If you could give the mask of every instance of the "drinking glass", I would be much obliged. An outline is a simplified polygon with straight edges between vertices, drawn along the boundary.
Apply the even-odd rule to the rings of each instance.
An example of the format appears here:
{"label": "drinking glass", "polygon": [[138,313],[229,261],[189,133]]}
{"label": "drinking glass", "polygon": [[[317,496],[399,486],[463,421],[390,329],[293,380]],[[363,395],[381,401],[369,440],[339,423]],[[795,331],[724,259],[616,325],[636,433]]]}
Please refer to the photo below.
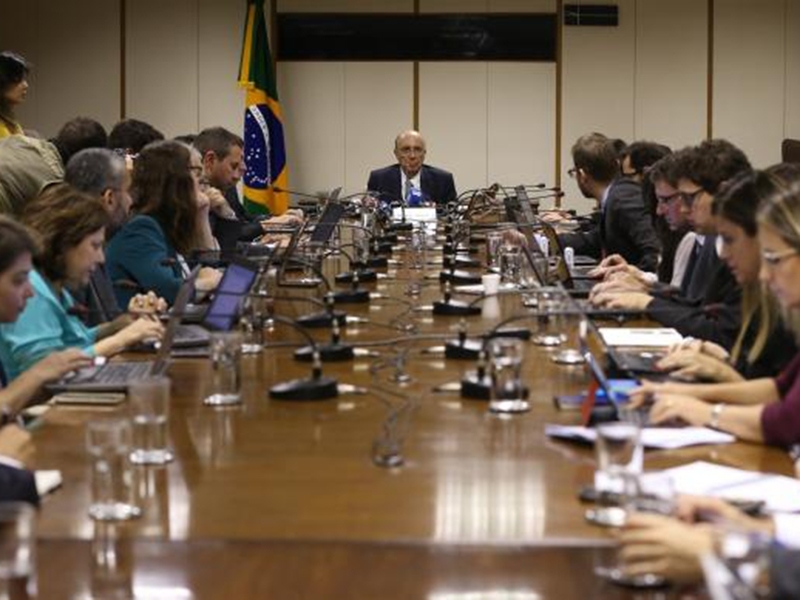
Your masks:
{"label": "drinking glass", "polygon": [[522,255],[521,250],[518,246],[506,244],[501,246],[500,251],[500,273],[502,282],[519,285],[520,281],[522,260],[521,262]]}
{"label": "drinking glass", "polygon": [[203,404],[217,406],[237,404],[241,402],[241,369],[242,335],[237,332],[213,332],[210,336],[209,346],[211,366],[211,372],[208,392]]}
{"label": "drinking glass", "polygon": [[525,391],[521,376],[521,368],[523,356],[523,345],[521,340],[512,338],[498,338],[492,341],[490,349],[491,355],[491,378],[492,386],[489,407],[490,411],[501,413],[510,413],[525,412],[531,408],[525,397]]}
{"label": "drinking glass", "polygon": [[141,515],[141,510],[133,501],[132,471],[130,466],[131,448],[131,427],[128,419],[110,418],[87,422],[86,445],[91,461],[92,475],[92,502],[89,508],[89,514],[93,519],[106,521],[127,520]]}
{"label": "drinking glass", "polygon": [[500,264],[500,251],[503,241],[503,236],[502,232],[496,231],[487,233],[486,238],[486,251],[487,267],[491,270],[499,270]]}
{"label": "drinking glass", "polygon": [[130,456],[131,460],[134,464],[163,465],[173,460],[174,456],[168,445],[168,421],[170,389],[170,381],[168,377],[159,376],[145,378],[131,383],[128,388],[128,395],[133,433],[133,446]]}
{"label": "drinking glass", "polygon": [[22,502],[2,502],[0,506],[0,598],[26,598],[33,597],[37,594],[36,575],[36,510],[30,504]]}

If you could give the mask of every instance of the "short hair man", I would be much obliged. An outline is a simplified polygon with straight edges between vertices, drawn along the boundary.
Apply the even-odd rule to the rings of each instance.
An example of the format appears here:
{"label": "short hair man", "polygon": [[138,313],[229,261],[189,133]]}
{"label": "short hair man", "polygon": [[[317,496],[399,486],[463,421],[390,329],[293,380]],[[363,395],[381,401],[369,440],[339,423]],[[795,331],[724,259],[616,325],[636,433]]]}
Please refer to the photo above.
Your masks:
{"label": "short hair man", "polygon": [[163,133],[148,123],[135,119],[125,119],[115,124],[110,133],[108,139],[108,148],[124,151],[127,154],[138,154],[147,144],[157,141],[165,140]]}
{"label": "short hair man", "polygon": [[646,271],[654,271],[658,263],[660,247],[650,217],[646,214],[640,184],[620,176],[619,165],[613,145],[607,137],[598,133],[592,133],[583,136],[577,140],[572,149],[573,167],[569,174],[575,178],[579,188],[585,197],[597,200],[600,206],[600,221],[589,231],[559,235],[562,246],[571,246],[577,253],[599,258],[606,255],[619,254],[628,262]]}
{"label": "short hair man", "polygon": [[291,224],[301,219],[295,212],[268,219],[248,213],[240,201],[236,187],[243,175],[245,168],[243,153],[244,143],[241,137],[221,127],[212,127],[203,130],[195,138],[193,144],[200,154],[204,173],[204,179],[210,187],[206,192],[211,203],[212,230],[224,251],[232,250],[237,240],[252,240],[262,235],[270,225]]}
{"label": "short hair man", "polygon": [[74,154],[85,148],[105,147],[107,139],[105,130],[99,122],[78,116],[64,124],[55,138],[49,141],[19,135],[11,136],[0,140],[0,214],[20,215],[27,203],[37,196],[45,185],[55,181],[62,181],[64,174],[64,166]]}
{"label": "short hair man", "polygon": [[724,182],[751,167],[744,153],[729,142],[717,139],[704,141],[699,146],[679,152],[678,157],[676,189],[681,210],[697,235],[681,286],[679,294],[649,294],[638,292],[614,291],[613,284],[602,284],[592,291],[592,302],[614,308],[646,310],[649,316],[665,325],[674,327],[683,334],[714,342],[727,349],[733,345],[740,323],[741,290],[727,266],[720,259],[716,251],[716,229],[712,208],[714,196]]}
{"label": "short hair man", "polygon": [[418,131],[410,130],[399,133],[395,140],[394,153],[397,160],[396,164],[372,171],[369,176],[367,187],[369,191],[379,193],[383,202],[391,203],[401,201],[405,203],[416,189],[424,201],[435,203],[437,207],[444,207],[447,203],[455,201],[457,196],[453,175],[447,171],[425,164],[426,148],[426,141]]}
{"label": "short hair man", "polygon": [[[125,158],[116,153],[104,148],[89,148],[81,151],[74,155],[67,164],[65,172],[65,181],[77,189],[100,199],[110,218],[110,224],[106,231],[106,239],[110,239],[127,220],[132,202],[130,191],[130,174]],[[119,318],[123,312],[118,305],[114,291],[114,284],[110,281],[102,263],[93,272],[88,286],[83,289],[75,289],[71,290],[78,304],[85,306],[87,310],[85,321],[92,326]],[[146,312],[164,303],[153,294],[143,295],[138,294],[132,299],[129,309]]]}

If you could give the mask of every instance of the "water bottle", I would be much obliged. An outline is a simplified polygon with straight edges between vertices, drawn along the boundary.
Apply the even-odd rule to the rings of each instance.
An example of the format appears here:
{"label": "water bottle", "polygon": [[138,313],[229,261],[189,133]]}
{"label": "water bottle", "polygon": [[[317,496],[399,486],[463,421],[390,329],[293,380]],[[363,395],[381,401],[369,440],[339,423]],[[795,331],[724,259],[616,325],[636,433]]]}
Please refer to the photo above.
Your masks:
{"label": "water bottle", "polygon": [[571,273],[574,268],[574,263],[575,259],[574,254],[574,249],[571,247],[565,247],[564,250],[564,259]]}

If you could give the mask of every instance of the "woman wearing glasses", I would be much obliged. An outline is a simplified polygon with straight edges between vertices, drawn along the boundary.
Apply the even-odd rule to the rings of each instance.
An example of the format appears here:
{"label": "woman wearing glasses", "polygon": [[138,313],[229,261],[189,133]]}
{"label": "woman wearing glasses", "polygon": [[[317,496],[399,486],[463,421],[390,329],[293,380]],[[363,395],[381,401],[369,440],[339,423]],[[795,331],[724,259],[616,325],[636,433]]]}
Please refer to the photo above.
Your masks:
{"label": "woman wearing glasses", "polygon": [[[709,384],[646,383],[639,391],[654,394],[655,403],[650,414],[651,423],[660,423],[676,419],[694,425],[706,425],[732,433],[739,438],[787,447],[800,441],[800,353],[797,353],[777,378],[762,378],[741,382]],[[782,179],[768,173],[758,172],[752,177],[756,190],[769,190],[758,212],[758,241],[761,251],[760,279],[769,289],[790,319],[800,308],[800,178]],[[797,351],[791,347],[783,348],[783,355]],[[773,349],[780,358],[781,347]]]}
{"label": "woman wearing glasses", "polygon": [[[135,160],[131,193],[133,198],[132,217],[114,237],[109,244],[107,254],[107,273],[116,286],[116,293],[119,304],[126,307],[131,297],[141,290],[151,290],[171,304],[174,300],[188,268],[184,257],[196,250],[215,249],[215,242],[211,234],[208,216],[209,204],[207,197],[200,191],[200,180],[203,171],[199,154],[181,142],[163,141],[153,143],[145,147]],[[196,283],[197,290],[207,291],[215,288],[220,278],[219,272],[213,269],[205,268],[200,270]]]}

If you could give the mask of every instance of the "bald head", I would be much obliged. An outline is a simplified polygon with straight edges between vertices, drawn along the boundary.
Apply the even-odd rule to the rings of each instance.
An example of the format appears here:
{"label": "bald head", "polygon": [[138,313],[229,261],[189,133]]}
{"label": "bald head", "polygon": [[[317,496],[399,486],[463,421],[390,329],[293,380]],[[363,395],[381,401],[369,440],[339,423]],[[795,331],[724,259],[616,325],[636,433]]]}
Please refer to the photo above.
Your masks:
{"label": "bald head", "polygon": [[395,140],[395,147],[394,152],[400,166],[408,178],[414,178],[421,168],[425,158],[426,150],[426,144],[424,139],[418,131],[410,130],[400,133]]}

